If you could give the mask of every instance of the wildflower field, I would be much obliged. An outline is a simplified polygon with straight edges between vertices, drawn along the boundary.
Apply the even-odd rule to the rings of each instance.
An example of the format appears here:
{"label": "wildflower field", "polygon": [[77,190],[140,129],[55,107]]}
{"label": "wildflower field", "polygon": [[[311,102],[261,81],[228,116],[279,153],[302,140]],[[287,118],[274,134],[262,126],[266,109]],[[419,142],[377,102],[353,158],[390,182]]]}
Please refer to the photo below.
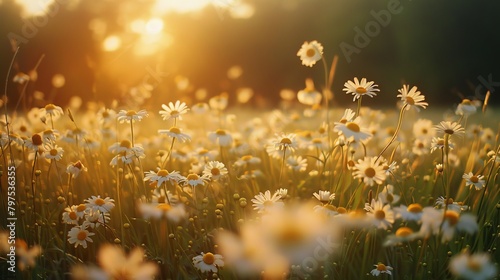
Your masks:
{"label": "wildflower field", "polygon": [[[82,105],[48,104],[27,111],[13,110],[16,104],[4,103],[1,133],[1,220],[0,243],[2,276],[20,279],[366,279],[379,277],[387,279],[490,279],[498,277],[500,214],[499,166],[500,157],[498,112],[488,106],[489,92],[483,100],[464,100],[456,107],[432,108],[416,85],[404,85],[392,92],[379,92],[378,82],[359,77],[345,82],[343,92],[331,92],[336,60],[329,64],[320,42],[312,41],[299,46],[296,59],[307,67],[324,67],[325,83],[306,80],[306,88],[298,92],[283,91],[279,108],[261,110],[233,102],[251,99],[248,91],[240,91],[237,96],[226,93],[195,101],[170,100],[167,93],[162,104],[139,102],[103,104],[97,101]],[[389,109],[364,106],[363,102],[381,95],[392,96],[394,106]],[[351,94],[354,103],[342,106],[335,103],[335,95]],[[29,82],[29,77],[21,73],[10,73],[8,79],[16,79],[21,86]]]}

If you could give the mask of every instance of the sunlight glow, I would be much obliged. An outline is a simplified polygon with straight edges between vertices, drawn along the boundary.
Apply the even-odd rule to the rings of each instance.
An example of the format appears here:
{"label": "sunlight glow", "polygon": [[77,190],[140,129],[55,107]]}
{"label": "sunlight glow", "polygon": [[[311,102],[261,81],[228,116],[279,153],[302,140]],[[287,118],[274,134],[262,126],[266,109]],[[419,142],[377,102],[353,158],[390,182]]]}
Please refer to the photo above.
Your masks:
{"label": "sunlight glow", "polygon": [[19,4],[23,8],[25,16],[31,16],[40,15],[46,13],[47,9],[54,1],[55,0],[16,0],[17,4]]}
{"label": "sunlight glow", "polygon": [[202,10],[203,9],[209,6],[212,6],[216,9],[221,9],[230,8],[235,2],[235,0],[185,0],[181,1],[163,0],[157,0],[153,7],[153,11],[161,14],[164,13],[171,12],[184,13]]}
{"label": "sunlight glow", "polygon": [[109,52],[115,51],[120,48],[120,47],[122,43],[121,38],[115,35],[111,35],[107,37],[106,38],[103,42],[103,50]]}
{"label": "sunlight glow", "polygon": [[145,26],[145,32],[149,34],[157,34],[161,32],[163,30],[164,24],[162,20],[158,18],[153,18],[148,21],[147,22]]}

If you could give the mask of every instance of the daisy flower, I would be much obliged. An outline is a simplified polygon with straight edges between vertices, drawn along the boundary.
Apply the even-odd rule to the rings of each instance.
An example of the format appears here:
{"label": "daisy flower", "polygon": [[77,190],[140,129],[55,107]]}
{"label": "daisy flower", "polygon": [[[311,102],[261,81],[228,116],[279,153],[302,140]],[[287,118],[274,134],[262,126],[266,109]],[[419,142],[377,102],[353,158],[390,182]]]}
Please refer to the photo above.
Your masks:
{"label": "daisy flower", "polygon": [[317,192],[319,193],[314,192],[313,195],[313,196],[321,202],[325,204],[335,199],[335,195],[334,193],[330,193],[330,191],[325,191],[321,190]]}
{"label": "daisy flower", "polygon": [[439,207],[444,209],[447,203],[447,208],[448,210],[452,210],[461,213],[459,212],[464,211],[468,210],[468,206],[463,204],[462,202],[457,202],[452,199],[453,198],[446,199],[442,196],[440,196],[440,197],[436,199],[435,206]]}
{"label": "daisy flower", "polygon": [[377,198],[383,202],[384,204],[388,203],[389,204],[394,204],[398,202],[400,198],[400,196],[394,193],[394,186],[389,184],[387,186],[383,188],[383,189],[379,194],[378,192]]}
{"label": "daisy flower", "polygon": [[286,149],[291,151],[292,153],[297,147],[297,143],[295,140],[296,134],[291,133],[289,134],[282,133],[280,134],[276,134],[274,139],[270,140],[274,146],[276,150],[282,151]]}
{"label": "daisy flower", "polygon": [[372,135],[363,127],[361,127],[361,119],[360,117],[356,117],[353,121],[349,122],[346,121],[345,123],[339,122],[335,122],[334,132],[335,131],[337,131],[339,135],[343,135],[346,139],[350,141],[354,141],[358,142],[370,138]]}
{"label": "daisy flower", "polygon": [[311,106],[319,104],[321,102],[322,96],[319,92],[315,90],[314,83],[312,79],[306,79],[306,88],[298,92],[297,97],[300,103]]}
{"label": "daisy flower", "polygon": [[297,53],[297,56],[299,56],[301,60],[303,65],[310,67],[314,66],[317,61],[318,61],[322,58],[323,52],[323,47],[320,43],[315,40],[314,41],[308,42],[304,42],[303,44]]}
{"label": "daisy flower", "polygon": [[376,92],[377,92],[381,91],[375,87],[379,86],[375,84],[374,83],[373,81],[367,82],[366,78],[362,78],[360,83],[357,77],[355,77],[354,82],[349,80],[349,81],[344,84],[344,89],[342,90],[346,92],[346,94],[351,94],[354,96],[353,101],[360,98],[365,95],[372,97],[377,96]]}
{"label": "daisy flower", "polygon": [[486,253],[476,253],[471,255],[467,252],[462,252],[450,258],[449,266],[449,270],[456,276],[464,279],[475,280],[482,280],[491,279],[495,277],[497,272],[497,268],[494,263],[491,262],[491,258],[490,254]]}
{"label": "daisy flower", "polygon": [[281,201],[280,202],[281,197],[277,192],[272,195],[268,189],[264,194],[261,192],[252,199],[254,210],[258,210],[258,213],[263,213],[275,207],[281,207],[285,204]]}
{"label": "daisy flower", "polygon": [[385,246],[392,246],[396,245],[401,244],[404,242],[408,242],[414,240],[419,237],[417,233],[414,233],[414,232],[411,228],[407,227],[401,227],[396,230],[395,234],[387,236],[383,244]]}
{"label": "daisy flower", "polygon": [[227,169],[223,163],[218,161],[209,161],[204,167],[202,174],[212,180],[217,180],[227,175],[228,174],[228,170]]}
{"label": "daisy flower", "polygon": [[368,156],[363,159],[359,159],[355,166],[355,170],[353,173],[354,178],[363,179],[364,184],[371,186],[375,185],[375,183],[381,185],[386,178],[386,175],[382,165],[379,164],[376,157],[369,158]]}
{"label": "daisy flower", "polygon": [[155,277],[159,271],[157,264],[153,262],[144,262],[145,251],[140,247],[136,247],[130,251],[129,255],[127,257],[121,247],[108,244],[105,244],[100,247],[97,255],[97,259],[101,267],[107,274],[107,279],[155,279]]}
{"label": "daisy flower", "polygon": [[81,161],[78,161],[74,163],[70,163],[67,167],[66,171],[67,173],[72,175],[72,178],[77,178],[82,171],[87,171],[87,168],[83,165]]}
{"label": "daisy flower", "polygon": [[152,183],[156,183],[156,186],[160,187],[164,182],[175,183],[173,182],[178,182],[183,178],[179,173],[178,171],[174,171],[170,172],[165,169],[159,169],[159,167],[157,172],[152,171],[145,172],[144,182],[145,181],[149,181]]}
{"label": "daisy flower", "polygon": [[181,103],[178,99],[175,103],[169,102],[168,106],[164,104],[160,106],[164,109],[159,111],[159,114],[162,116],[163,120],[176,119],[182,120],[182,119],[181,115],[186,114],[189,110],[189,109],[184,102]]}
{"label": "daisy flower", "polygon": [[233,141],[233,139],[230,133],[229,134],[226,130],[220,129],[218,129],[214,132],[208,133],[208,137],[210,141],[222,147],[226,147],[231,145]]}
{"label": "daisy flower", "polygon": [[58,119],[60,116],[64,115],[64,112],[62,108],[53,104],[47,104],[45,107],[40,109],[40,115],[52,118],[54,120]]}
{"label": "daisy flower", "polygon": [[434,127],[432,121],[427,119],[418,119],[413,125],[413,135],[418,139],[431,139],[435,136],[436,132]]}
{"label": "daisy flower", "polygon": [[223,111],[228,105],[228,94],[225,92],[224,92],[219,95],[213,97],[209,99],[209,105],[211,109],[219,111]]}
{"label": "daisy flower", "polygon": [[373,199],[372,200],[371,204],[366,204],[364,209],[368,212],[367,214],[372,217],[372,224],[377,227],[382,229],[386,229],[393,226],[394,220],[395,215],[393,209],[392,211],[389,203],[384,205],[382,201]]}
{"label": "daisy flower", "polygon": [[414,143],[412,147],[412,153],[416,155],[421,156],[429,153],[429,149],[427,140],[417,139],[419,138],[415,139]]}
{"label": "daisy flower", "polygon": [[192,112],[196,114],[204,114],[209,111],[210,107],[207,103],[201,102],[200,103],[196,103],[196,104],[192,106]]}
{"label": "daisy flower", "polygon": [[457,108],[455,112],[456,115],[460,115],[467,116],[471,115],[477,112],[477,107],[468,99],[463,99],[461,103],[457,106]]}
{"label": "daisy flower", "polygon": [[39,134],[34,134],[30,137],[32,138],[26,139],[24,140],[24,144],[27,148],[32,150],[36,152],[42,152],[44,151],[43,144],[43,139],[41,135]]}
{"label": "daisy flower", "polygon": [[465,134],[465,130],[464,129],[459,123],[455,122],[445,121],[441,121],[440,124],[435,126],[436,132],[442,134],[447,134],[451,136],[456,135],[460,137],[464,135]]}
{"label": "daisy flower", "polygon": [[393,208],[396,213],[396,218],[401,218],[405,221],[414,221],[418,222],[421,220],[423,213],[423,207],[418,203],[414,203],[407,206],[403,205]]}
{"label": "daisy flower", "polygon": [[46,130],[45,130],[41,133],[42,137],[44,143],[52,143],[56,141],[60,135],[58,131],[59,130],[52,129],[48,129]]}
{"label": "daisy flower", "polygon": [[169,221],[177,224],[182,220],[186,218],[188,215],[185,209],[184,204],[180,203],[175,205],[172,205],[167,202],[159,203],[151,203],[139,202],[137,206],[138,210],[142,215],[143,219],[151,219],[149,218],[160,219],[165,218]]}
{"label": "daisy flower", "polygon": [[480,190],[484,187],[485,183],[484,176],[482,175],[475,175],[471,172],[467,173],[469,174],[465,174],[461,177],[466,180],[466,186],[470,186],[472,188],[473,185],[476,189],[476,190]]}
{"label": "daisy flower", "polygon": [[379,262],[378,264],[374,265],[376,267],[370,273],[374,276],[378,276],[382,274],[382,273],[386,273],[387,274],[392,275],[391,270],[393,270],[394,269],[390,266],[384,265],[383,263]]}
{"label": "daisy flower", "polygon": [[110,213],[102,213],[102,212],[98,210],[90,209],[90,210],[85,216],[85,221],[83,221],[82,225],[87,226],[88,226],[93,229],[98,228],[101,224],[105,224],[109,223],[110,219]]}
{"label": "daisy flower", "polygon": [[195,267],[203,273],[208,272],[217,272],[219,267],[223,267],[224,265],[223,257],[219,254],[214,254],[210,252],[204,253],[202,252],[201,254],[196,256],[192,258],[193,264]]}
{"label": "daisy flower", "polygon": [[117,114],[114,110],[106,108],[102,108],[97,112],[97,116],[98,120],[101,125],[108,125],[113,123],[116,119],[116,114]]}
{"label": "daisy flower", "polygon": [[[438,137],[433,137],[431,143],[431,150],[430,148],[431,153],[439,149],[441,150],[444,149],[445,141],[444,143],[444,138]],[[454,144],[450,141],[448,141],[448,145],[450,150],[451,150],[454,148]]]}
{"label": "daisy flower", "polygon": [[62,214],[62,219],[63,223],[70,224],[78,225],[79,223],[79,219],[82,218],[81,216],[77,214],[76,207],[74,204],[73,206],[65,208],[63,213]]}
{"label": "daisy flower", "polygon": [[406,110],[408,110],[412,107],[416,108],[418,111],[419,107],[423,108],[425,109],[428,105],[428,103],[424,102],[425,98],[421,93],[422,92],[418,91],[416,86],[413,86],[409,91],[409,85],[403,85],[403,88],[398,90],[399,94],[398,93],[397,97],[400,97],[403,102],[404,106],[406,106]]}
{"label": "daisy flower", "polygon": [[115,207],[114,201],[115,200],[108,197],[104,198],[104,199],[100,197],[100,195],[96,196],[91,196],[91,198],[86,199],[85,202],[87,202],[87,206],[92,209],[94,210],[98,210],[103,213],[107,213],[112,209]]}
{"label": "daisy flower", "polygon": [[51,144],[46,146],[47,151],[44,155],[46,159],[54,160],[58,161],[62,159],[64,151],[63,148],[60,147],[55,144]]}
{"label": "daisy flower", "polygon": [[17,265],[20,271],[24,271],[27,268],[34,268],[36,264],[36,260],[41,253],[42,253],[42,249],[39,245],[35,245],[28,249],[28,244],[24,240],[17,238],[15,241],[15,245],[17,260]]}
{"label": "daisy flower", "polygon": [[137,121],[141,121],[144,118],[148,116],[148,114],[146,110],[141,110],[137,112],[134,110],[120,110],[116,117],[117,117],[117,120],[121,123],[127,122],[128,123]]}
{"label": "daisy flower", "polygon": [[469,214],[461,214],[458,212],[450,210],[437,209],[430,207],[424,207],[421,221],[423,222],[419,232],[421,236],[427,237],[433,234],[437,234],[442,233],[441,242],[451,241],[456,231],[464,231],[470,234],[472,234],[478,230],[478,226],[475,215]]}
{"label": "daisy flower", "polygon": [[186,142],[191,141],[191,137],[187,134],[182,133],[180,128],[176,127],[171,127],[170,129],[166,130],[162,129],[158,130],[158,133],[161,134],[165,134],[172,138],[176,139],[181,142],[183,143]]}
{"label": "daisy flower", "polygon": [[304,172],[307,168],[307,159],[303,158],[300,156],[291,156],[286,159],[286,163],[288,167],[294,171],[300,172]]}
{"label": "daisy flower", "polygon": [[204,175],[200,176],[196,174],[192,173],[190,174],[189,174],[184,178],[180,181],[184,184],[186,184],[192,187],[201,186],[205,185],[205,184],[208,180],[208,176]]}
{"label": "daisy flower", "polygon": [[80,244],[83,248],[87,248],[87,242],[93,242],[93,240],[89,237],[95,235],[95,233],[90,232],[86,229],[87,227],[82,225],[80,226],[74,226],[68,233],[68,242],[71,244],[76,244],[74,245],[75,249]]}

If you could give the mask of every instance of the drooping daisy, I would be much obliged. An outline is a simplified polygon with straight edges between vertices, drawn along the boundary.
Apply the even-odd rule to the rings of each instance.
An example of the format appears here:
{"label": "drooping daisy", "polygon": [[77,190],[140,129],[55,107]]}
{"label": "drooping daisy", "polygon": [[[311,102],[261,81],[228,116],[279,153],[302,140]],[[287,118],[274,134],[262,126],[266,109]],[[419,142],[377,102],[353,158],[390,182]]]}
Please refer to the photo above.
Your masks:
{"label": "drooping daisy", "polygon": [[323,47],[320,43],[315,40],[314,41],[308,42],[304,42],[301,47],[297,53],[297,56],[299,56],[301,60],[303,65],[310,67],[314,66],[316,62],[320,60],[322,58],[323,52]]}
{"label": "drooping daisy", "polygon": [[77,178],[82,171],[87,171],[87,168],[83,165],[81,161],[78,160],[78,161],[74,163],[70,163],[67,167],[66,172],[72,175],[72,178]]}
{"label": "drooping daisy", "polygon": [[472,280],[482,280],[491,279],[495,277],[497,273],[497,268],[495,264],[491,262],[491,258],[490,254],[486,253],[479,253],[471,254],[465,251],[460,253],[456,255],[451,258],[449,264],[449,268],[453,275],[460,278]]}
{"label": "drooping daisy", "polygon": [[466,180],[466,186],[470,186],[472,189],[472,186],[474,186],[476,190],[480,190],[484,187],[485,183],[484,176],[482,175],[475,175],[471,172],[470,172],[463,175],[462,178]]}
{"label": "drooping daisy", "polygon": [[212,180],[217,180],[227,175],[228,174],[228,170],[227,169],[223,163],[218,161],[209,161],[204,167],[203,171],[203,175],[204,175]]}
{"label": "drooping daisy", "polygon": [[44,143],[55,143],[60,135],[59,131],[54,129],[47,129],[42,132],[41,131],[42,138]]}
{"label": "drooping daisy", "polygon": [[340,122],[335,122],[335,124],[334,131],[338,131],[339,135],[343,135],[348,141],[354,141],[358,142],[370,138],[372,135],[365,128],[361,126],[361,119],[360,117],[356,117],[353,121],[344,123]]}
{"label": "drooping daisy", "polygon": [[100,197],[100,195],[96,196],[91,196],[91,198],[85,199],[85,202],[87,202],[87,207],[92,208],[90,209],[98,210],[103,213],[107,213],[112,209],[115,207],[114,201],[115,200],[108,197],[104,198],[104,199]]}
{"label": "drooping daisy", "polygon": [[477,108],[469,99],[463,99],[461,103],[457,106],[455,113],[456,115],[460,115],[467,116],[474,114],[475,112],[476,114]]}
{"label": "drooping daisy", "polygon": [[177,127],[171,127],[170,129],[166,130],[162,129],[158,130],[158,133],[161,134],[165,134],[172,138],[174,138],[178,140],[178,141],[182,143],[186,142],[191,141],[191,137],[188,134],[182,133],[181,129]]}
{"label": "drooping daisy", "polygon": [[187,103],[182,102],[182,104],[178,99],[175,103],[169,102],[168,106],[164,104],[160,106],[165,110],[160,110],[159,113],[162,116],[163,120],[176,119],[182,120],[182,115],[188,113],[189,109],[186,104]]}
{"label": "drooping daisy", "polygon": [[258,213],[263,213],[275,207],[281,207],[285,204],[281,201],[280,202],[281,197],[278,193],[274,193],[271,197],[271,193],[268,189],[265,193],[260,192],[259,194],[254,196],[255,197],[251,200],[253,203],[254,210],[258,210]]}
{"label": "drooping daisy", "polygon": [[87,242],[93,242],[93,240],[89,237],[95,235],[95,233],[91,232],[88,231],[86,226],[80,225],[82,226],[74,226],[68,233],[68,242],[71,244],[76,244],[74,245],[75,249],[80,244],[83,248],[87,248]]}
{"label": "drooping daisy", "polygon": [[321,202],[325,204],[330,202],[331,201],[335,199],[335,195],[334,193],[330,193],[330,191],[325,191],[321,190],[317,192],[319,193],[314,192],[313,195],[313,196]]}
{"label": "drooping daisy", "polygon": [[435,126],[436,132],[442,134],[442,135],[446,134],[451,135],[449,136],[455,135],[459,137],[464,136],[465,132],[464,128],[459,123],[455,122],[445,121],[441,121],[440,124]]}
{"label": "drooping daisy", "polygon": [[418,91],[416,86],[413,86],[409,91],[409,85],[403,85],[403,88],[398,90],[399,94],[398,93],[397,97],[400,97],[403,102],[404,106],[406,106],[406,110],[408,110],[413,107],[414,108],[419,109],[419,107],[423,108],[425,109],[428,105],[428,103],[424,102],[425,98],[421,93],[422,92]]}
{"label": "drooping daisy", "polygon": [[367,82],[366,78],[362,78],[360,82],[356,76],[354,80],[354,82],[349,80],[349,81],[344,84],[345,89],[344,87],[343,92],[344,90],[347,94],[351,94],[355,97],[353,97],[353,101],[362,97],[366,95],[372,97],[377,96],[376,92],[377,92],[381,91],[377,88],[379,86],[373,83],[373,81]]}
{"label": "drooping daisy", "polygon": [[379,262],[378,264],[374,265],[376,267],[370,273],[374,276],[378,276],[382,274],[382,273],[386,273],[387,274],[392,275],[391,270],[393,270],[394,269],[390,266],[382,264],[384,263]]}
{"label": "drooping daisy", "polygon": [[140,121],[144,118],[148,116],[148,114],[146,110],[141,110],[137,112],[134,110],[127,110],[129,111],[124,110],[120,110],[116,117],[119,122],[122,123],[126,122],[127,123],[138,121]]}
{"label": "drooping daisy", "polygon": [[170,172],[165,169],[158,169],[157,173],[151,170],[152,171],[145,172],[144,182],[145,181],[149,181],[152,183],[156,183],[156,186],[160,187],[164,182],[173,183],[179,182],[179,181],[183,179],[183,178],[179,173],[178,171],[172,171]]}
{"label": "drooping daisy", "polygon": [[231,135],[228,131],[222,129],[218,129],[214,132],[208,133],[208,137],[210,141],[222,147],[227,147],[231,145],[233,141],[233,139]]}
{"label": "drooping daisy", "polygon": [[321,93],[316,90],[314,86],[314,83],[312,79],[306,79],[306,88],[302,90],[300,90],[297,94],[297,99],[298,99],[300,103],[311,106],[320,104],[322,97]]}
{"label": "drooping daisy", "polygon": [[217,272],[219,267],[223,267],[224,263],[222,255],[218,254],[214,254],[210,252],[204,253],[202,252],[201,254],[196,256],[192,258],[193,264],[195,267],[203,273],[208,272]]}
{"label": "drooping daisy", "polygon": [[368,212],[367,215],[372,217],[372,224],[377,227],[382,229],[386,229],[393,226],[392,225],[394,222],[394,212],[391,208],[389,203],[384,205],[382,201],[373,199],[372,200],[371,204],[366,203],[365,210]]}
{"label": "drooping daisy", "polygon": [[60,116],[64,115],[64,112],[62,108],[53,104],[47,104],[45,107],[40,109],[40,115],[43,116],[48,117],[53,119],[51,120],[57,120]]}
{"label": "drooping daisy", "polygon": [[376,183],[377,184],[381,184],[385,181],[386,175],[382,165],[379,164],[376,157],[366,157],[363,159],[359,159],[355,166],[355,170],[353,173],[354,178],[363,179],[363,182],[367,185],[372,186]]}
{"label": "drooping daisy", "polygon": [[345,110],[343,115],[339,122],[342,123],[346,124],[348,122],[352,122],[355,118],[356,114],[353,110],[348,108],[348,109]]}

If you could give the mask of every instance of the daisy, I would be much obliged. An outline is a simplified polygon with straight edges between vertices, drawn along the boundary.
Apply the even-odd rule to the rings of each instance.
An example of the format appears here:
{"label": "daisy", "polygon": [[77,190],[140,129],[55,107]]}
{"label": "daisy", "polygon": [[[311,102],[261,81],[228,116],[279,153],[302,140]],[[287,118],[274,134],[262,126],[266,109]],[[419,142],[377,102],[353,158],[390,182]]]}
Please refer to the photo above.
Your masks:
{"label": "daisy", "polygon": [[108,197],[104,198],[104,199],[100,197],[100,195],[96,196],[91,196],[91,198],[86,199],[85,202],[87,202],[87,207],[88,207],[94,210],[98,210],[103,213],[107,213],[112,209],[115,207],[114,201],[115,200]]}
{"label": "daisy", "polygon": [[393,226],[392,225],[394,222],[394,218],[395,216],[393,210],[392,211],[389,203],[384,205],[382,201],[373,199],[372,200],[371,204],[366,203],[365,207],[364,209],[368,212],[367,214],[372,217],[372,224],[377,227],[382,229],[386,229]]}
{"label": "daisy", "polygon": [[137,112],[134,110],[127,110],[129,111],[124,110],[120,110],[116,117],[117,117],[117,120],[121,123],[127,122],[128,123],[137,121],[141,121],[144,118],[148,116],[148,114],[146,110],[141,110]]}
{"label": "daisy", "polygon": [[286,159],[286,163],[289,168],[294,171],[301,172],[302,172],[306,171],[307,167],[307,159],[303,158],[300,156],[291,156]]}
{"label": "daisy", "polygon": [[210,141],[222,147],[226,147],[231,145],[233,141],[233,139],[230,133],[229,134],[226,130],[220,129],[218,129],[214,132],[208,133],[208,137]]}
{"label": "daisy", "polygon": [[465,134],[465,130],[464,129],[459,123],[455,122],[445,121],[441,121],[440,124],[435,126],[436,132],[440,133],[441,134],[456,135],[459,137],[463,136]]}
{"label": "daisy", "polygon": [[41,133],[43,140],[46,143],[51,143],[55,142],[60,135],[58,131],[54,129],[47,129]]}
{"label": "daisy", "polygon": [[317,192],[319,193],[314,192],[313,195],[313,196],[321,202],[325,204],[330,202],[331,201],[335,199],[335,195],[334,193],[330,193],[330,191],[323,191],[321,190]]}
{"label": "daisy", "polygon": [[276,194],[282,198],[279,199],[284,200],[287,198],[288,198],[288,189],[284,188],[278,188],[280,189],[276,190],[275,194]]}
{"label": "daisy", "polygon": [[208,272],[217,272],[219,267],[223,267],[224,265],[223,257],[219,254],[214,254],[210,252],[204,253],[202,252],[201,254],[196,256],[192,258],[193,264],[195,267],[203,273]]}
{"label": "daisy", "polygon": [[203,102],[199,102],[201,103],[197,103],[191,107],[192,111],[192,112],[196,114],[204,114],[209,111],[210,107],[207,103]]}
{"label": "daisy", "polygon": [[46,146],[47,151],[44,155],[46,159],[54,160],[58,161],[62,159],[64,151],[63,148],[60,147],[55,144],[51,144]]}
{"label": "daisy", "polygon": [[455,231],[464,231],[470,234],[472,234],[478,230],[478,225],[476,221],[476,216],[469,214],[461,214],[458,212],[450,210],[437,209],[430,207],[424,207],[421,221],[423,222],[419,232],[421,236],[427,237],[433,234],[437,234],[442,233],[441,242],[451,241],[454,235]]}
{"label": "daisy", "polygon": [[47,104],[45,107],[40,109],[40,115],[52,118],[52,120],[57,120],[60,116],[64,115],[64,112],[62,108],[53,104]]}
{"label": "daisy", "polygon": [[354,141],[358,142],[370,138],[372,135],[363,127],[361,127],[361,119],[360,117],[356,117],[353,121],[349,122],[346,121],[345,123],[339,122],[335,122],[334,132],[335,131],[337,131],[339,135],[343,135],[346,139],[350,141]]}
{"label": "daisy", "polygon": [[297,56],[299,56],[301,60],[303,65],[310,67],[314,66],[317,61],[318,61],[322,58],[323,52],[323,47],[320,43],[315,40],[314,41],[308,42],[304,42],[303,44],[297,53]]}
{"label": "daisy", "polygon": [[17,238],[15,241],[15,247],[17,259],[17,265],[20,271],[24,271],[27,268],[34,268],[36,264],[36,260],[41,253],[42,253],[42,249],[39,245],[35,245],[28,249],[28,244],[24,240]]}
{"label": "daisy", "polygon": [[[444,149],[445,143],[444,138],[438,137],[433,137],[431,143],[431,150],[430,148],[431,153],[439,149],[441,150]],[[454,144],[449,140],[448,142],[448,146],[451,151],[454,148]]]}
{"label": "daisy", "polygon": [[209,161],[204,167],[202,174],[212,180],[217,180],[227,175],[228,174],[228,170],[227,169],[223,163],[218,161]]}
{"label": "daisy", "polygon": [[102,224],[108,224],[110,220],[110,213],[102,213],[101,211],[97,210],[90,209],[86,215],[85,216],[85,221],[83,221],[82,225],[87,226],[88,226],[93,229],[98,227]]}
{"label": "daisy", "polygon": [[427,140],[417,139],[415,139],[414,144],[412,147],[412,153],[416,155],[421,156],[426,154],[429,153],[429,149]]}
{"label": "daisy", "polygon": [[144,219],[151,219],[149,218],[160,219],[165,218],[169,221],[177,224],[182,220],[184,220],[188,215],[185,209],[184,204],[180,203],[175,205],[172,205],[167,202],[159,203],[151,203],[139,202],[137,206],[139,211]]}
{"label": "daisy", "polygon": [[117,114],[114,110],[102,107],[97,113],[97,117],[100,124],[105,126],[108,125],[112,124],[116,119],[116,114]]}
{"label": "daisy", "polygon": [[469,174],[465,174],[461,177],[466,180],[466,186],[470,186],[472,188],[473,185],[476,189],[476,190],[480,190],[484,187],[485,183],[484,176],[482,175],[475,175],[471,172],[467,173]]}
{"label": "daisy", "polygon": [[192,187],[201,186],[205,185],[205,184],[208,180],[208,176],[204,175],[200,176],[196,174],[192,173],[191,173],[181,180],[181,183],[186,184]]}
{"label": "daisy", "polygon": [[165,169],[159,169],[159,167],[157,172],[152,171],[145,172],[144,182],[145,181],[149,181],[152,183],[156,183],[156,186],[160,187],[164,182],[173,183],[179,182],[183,177],[180,175],[178,171],[174,171],[170,172]]}
{"label": "daisy", "polygon": [[421,93],[422,92],[418,91],[416,86],[413,86],[409,91],[409,85],[403,85],[403,88],[398,90],[399,94],[398,93],[397,97],[401,97],[401,99],[403,102],[404,106],[406,106],[406,110],[408,110],[412,107],[416,108],[418,111],[419,107],[423,108],[425,109],[428,105],[428,103],[424,102],[425,98]]}
{"label": "daisy", "polygon": [[81,161],[78,161],[74,163],[70,163],[67,167],[66,171],[67,173],[72,175],[72,178],[77,178],[82,171],[87,171],[87,168],[83,165]]}
{"label": "daisy", "polygon": [[176,127],[171,127],[171,128],[167,130],[162,130],[164,129],[158,130],[159,135],[160,134],[165,134],[183,143],[186,142],[191,141],[191,137],[189,135],[182,133],[180,128]]}
{"label": "daisy", "polygon": [[79,224],[79,220],[81,217],[77,214],[76,207],[77,206],[70,206],[72,207],[67,207],[65,208],[63,213],[62,214],[62,222],[68,224],[72,224],[77,225]]}
{"label": "daisy", "polygon": [[391,162],[393,163],[387,164],[387,160],[383,160],[382,163],[383,170],[384,170],[386,175],[388,176],[390,175],[394,175],[395,171],[399,169],[399,166],[396,161]]}
{"label": "daisy", "polygon": [[386,273],[387,274],[392,275],[391,270],[393,270],[394,269],[390,266],[384,265],[383,263],[379,262],[378,264],[374,265],[375,267],[376,268],[372,270],[371,273],[374,276],[378,276],[382,274],[382,273]]}
{"label": "daisy", "polygon": [[396,218],[401,218],[405,221],[414,221],[418,222],[421,220],[423,213],[423,208],[420,204],[416,203],[414,203],[407,206],[403,205],[393,208],[396,213]]}
{"label": "daisy", "polygon": [[297,147],[297,143],[295,140],[296,134],[291,133],[289,134],[282,133],[280,134],[276,134],[274,139],[270,140],[274,146],[276,150],[281,151],[286,150],[290,150],[292,153]]}
{"label": "daisy", "polygon": [[463,99],[461,103],[457,106],[457,108],[455,112],[456,115],[468,116],[473,114],[477,112],[477,109],[475,105],[468,99]]}
{"label": "daisy", "polygon": [[453,198],[446,199],[442,196],[440,196],[440,197],[436,199],[435,206],[439,207],[444,209],[447,203],[447,208],[448,210],[452,210],[461,213],[459,212],[464,211],[468,210],[468,206],[463,204],[462,202],[457,202],[452,199]]}
{"label": "daisy", "polygon": [[306,79],[306,88],[298,92],[297,97],[300,103],[311,106],[320,104],[322,98],[322,94],[315,90],[314,83],[312,79]]}
{"label": "daisy", "polygon": [[281,197],[278,193],[274,193],[271,197],[271,193],[268,189],[264,194],[261,192],[252,199],[254,210],[258,210],[258,213],[263,213],[275,207],[279,208],[283,206],[284,204],[281,200],[280,202]]}
{"label": "daisy", "polygon": [[384,204],[388,203],[389,204],[394,204],[398,202],[400,198],[400,196],[394,193],[394,186],[389,184],[387,186],[383,188],[383,189],[377,196],[377,198],[383,202]]}
{"label": "daisy", "polygon": [[355,77],[353,82],[349,80],[349,81],[344,84],[344,89],[342,90],[346,92],[346,94],[350,94],[354,95],[353,101],[360,98],[365,95],[372,97],[377,96],[376,92],[377,92],[381,91],[375,87],[379,86],[375,84],[374,83],[373,81],[367,82],[366,78],[362,78],[360,83],[357,77]]}
{"label": "daisy", "polygon": [[159,114],[162,116],[163,120],[176,119],[182,120],[182,119],[181,115],[186,114],[189,110],[189,109],[184,102],[181,103],[178,99],[175,103],[169,102],[168,106],[164,104],[160,105],[164,110],[159,111]]}
{"label": "daisy", "polygon": [[385,246],[394,246],[402,243],[411,241],[419,237],[411,228],[407,227],[401,227],[396,230],[395,234],[387,236],[383,244]]}
{"label": "daisy", "polygon": [[121,247],[108,244],[105,244],[100,247],[97,255],[97,259],[102,269],[108,274],[106,279],[155,279],[155,277],[159,271],[157,264],[153,262],[144,262],[145,251],[140,247],[136,247],[130,251],[129,255],[127,257]]}
{"label": "daisy", "polygon": [[209,99],[209,105],[211,109],[219,111],[223,111],[228,105],[228,94],[224,92],[219,95],[213,97]]}
{"label": "daisy", "polygon": [[33,134],[30,139],[26,139],[24,140],[24,144],[27,148],[32,150],[36,152],[43,152],[44,150],[43,144],[43,139],[41,135],[39,134]]}
{"label": "daisy", "polygon": [[467,252],[462,252],[454,256],[450,259],[449,266],[449,270],[456,276],[464,279],[477,280],[482,280],[491,279],[495,277],[497,272],[497,268],[495,264],[491,262],[491,258],[490,254],[486,253],[479,253],[471,254]]}
{"label": "daisy", "polygon": [[418,139],[427,139],[427,140],[431,139],[435,136],[436,132],[434,127],[432,121],[427,119],[418,119],[413,125],[413,135]]}
{"label": "daisy", "polygon": [[87,242],[93,242],[93,240],[89,237],[95,235],[95,233],[89,232],[86,228],[86,226],[81,225],[83,226],[74,226],[68,233],[68,242],[71,244],[76,244],[74,245],[75,249],[80,244],[83,248],[87,248]]}
{"label": "daisy", "polygon": [[366,185],[373,186],[375,183],[381,185],[386,178],[386,175],[383,169],[383,166],[378,163],[376,157],[369,158],[368,156],[363,159],[359,159],[355,165],[355,169],[353,173],[354,178],[364,179],[362,180]]}

